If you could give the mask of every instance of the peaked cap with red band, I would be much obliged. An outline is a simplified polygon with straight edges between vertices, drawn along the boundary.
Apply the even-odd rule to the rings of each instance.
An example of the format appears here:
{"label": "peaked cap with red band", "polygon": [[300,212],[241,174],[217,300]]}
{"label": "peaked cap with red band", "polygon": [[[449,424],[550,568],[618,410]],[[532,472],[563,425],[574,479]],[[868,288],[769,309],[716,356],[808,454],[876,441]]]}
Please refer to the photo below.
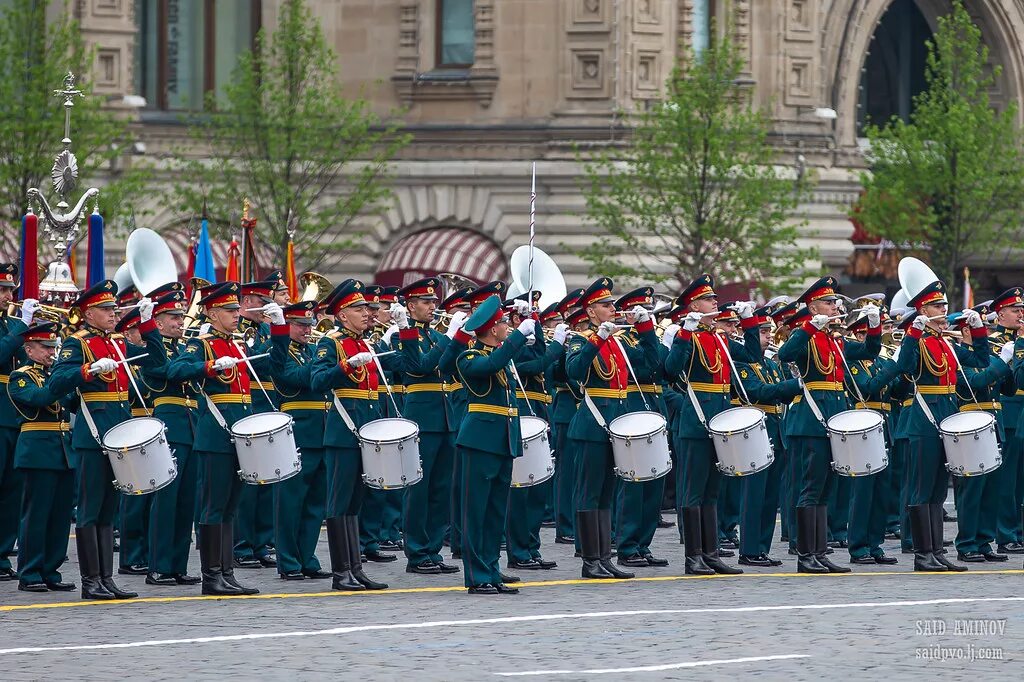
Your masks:
{"label": "peaked cap with red band", "polygon": [[111,280],[104,280],[81,292],[73,304],[73,307],[77,307],[84,313],[88,308],[97,307],[115,307],[117,304],[117,285]]}
{"label": "peaked cap with red band", "polygon": [[19,275],[19,269],[17,265],[12,263],[4,263],[0,265],[0,286],[11,287],[17,287],[19,284],[18,273]]}
{"label": "peaked cap with red band", "polygon": [[567,315],[571,308],[578,307],[580,299],[586,291],[584,288],[579,288],[569,291],[567,294],[562,300],[558,302],[558,308],[563,317]]}
{"label": "peaked cap with red band", "polygon": [[996,312],[1004,308],[1011,307],[1024,307],[1024,290],[1020,287],[1014,287],[1003,292],[992,301],[992,310]]}
{"label": "peaked cap with red band", "polygon": [[653,297],[654,291],[653,287],[648,286],[638,288],[620,297],[615,303],[616,308],[621,311],[628,311],[637,306],[650,310],[654,307],[654,301]]}
{"label": "peaked cap with red band", "polygon": [[314,310],[316,307],[316,302],[311,300],[309,301],[302,301],[291,304],[283,308],[283,312],[286,322],[303,325],[313,325],[315,321],[314,316]]}
{"label": "peaked cap with red band", "polygon": [[185,315],[185,306],[184,302],[185,296],[183,291],[173,291],[155,299],[153,314],[155,316],[160,314]]}
{"label": "peaked cap with red band", "polygon": [[826,276],[819,279],[804,291],[798,300],[799,301],[806,304],[818,300],[823,300],[834,301],[840,299],[834,290],[838,280],[831,276]]}
{"label": "peaked cap with red band", "polygon": [[369,284],[364,286],[363,297],[372,308],[381,308],[381,303],[380,298],[385,288],[381,285],[375,284]]}
{"label": "peaked cap with red band", "polygon": [[156,299],[172,292],[183,291],[185,286],[181,283],[176,281],[164,284],[145,295],[152,299]]}
{"label": "peaked cap with red band", "polygon": [[610,278],[605,277],[594,281],[590,286],[586,288],[579,301],[580,307],[584,307],[598,303],[614,301],[612,290],[615,282]]}
{"label": "peaked cap with red band", "polygon": [[206,294],[199,303],[209,309],[214,308],[223,308],[229,310],[238,310],[240,306],[238,297],[241,287],[238,282],[225,282],[216,284],[203,290]]}
{"label": "peaked cap with red band", "polygon": [[280,280],[274,279],[266,279],[268,280],[249,282],[241,285],[241,295],[257,296],[269,303],[273,298],[273,294]]}
{"label": "peaked cap with red band", "polygon": [[562,318],[562,314],[559,308],[559,301],[548,306],[539,313],[539,321],[543,323]]}
{"label": "peaked cap with red band", "polygon": [[478,337],[489,330],[506,316],[506,311],[503,309],[501,301],[497,296],[492,295],[480,303],[466,321],[462,328],[467,332],[475,332]]}
{"label": "peaked cap with red band", "polygon": [[475,289],[471,286],[457,287],[457,289],[443,300],[441,307],[445,312],[449,312],[458,307],[468,307],[470,304],[466,297]]}
{"label": "peaked cap with red band", "polygon": [[714,290],[715,279],[709,274],[704,273],[693,280],[677,299],[676,304],[683,307],[687,307],[694,301],[701,298],[712,297],[718,297]]}
{"label": "peaked cap with red band", "polygon": [[419,280],[408,285],[399,290],[398,294],[407,300],[410,298],[420,298],[426,300],[438,300],[437,294],[440,290],[440,281],[438,278],[430,277]]}
{"label": "peaked cap with red band", "polygon": [[337,286],[331,295],[331,302],[328,309],[332,315],[336,314],[340,310],[349,307],[368,304],[363,295],[364,287],[363,283],[357,280],[349,278],[345,280]]}
{"label": "peaked cap with red band", "polygon": [[59,324],[55,322],[36,323],[26,328],[20,333],[25,342],[34,341],[49,347],[56,347],[59,343],[58,338]]}
{"label": "peaked cap with red band", "polygon": [[470,303],[474,307],[486,300],[490,295],[497,295],[500,301],[506,289],[505,283],[500,281],[494,280],[474,290],[465,297]]}
{"label": "peaked cap with red band", "polygon": [[927,285],[916,294],[914,298],[910,300],[908,305],[919,311],[924,305],[943,304],[947,303],[945,285],[939,279]]}
{"label": "peaked cap with red band", "polygon": [[390,305],[399,301],[399,287],[395,286],[385,286],[383,291],[380,296],[380,303],[383,304]]}
{"label": "peaked cap with red band", "polygon": [[118,289],[117,300],[117,306],[129,306],[141,300],[141,296],[136,288],[134,284],[130,284],[123,289]]}

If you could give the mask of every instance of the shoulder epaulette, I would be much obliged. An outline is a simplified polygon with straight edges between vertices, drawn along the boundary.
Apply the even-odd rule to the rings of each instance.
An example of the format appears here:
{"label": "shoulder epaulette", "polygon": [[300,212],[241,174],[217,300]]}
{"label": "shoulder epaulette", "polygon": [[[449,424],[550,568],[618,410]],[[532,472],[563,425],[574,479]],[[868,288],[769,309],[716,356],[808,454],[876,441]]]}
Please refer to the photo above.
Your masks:
{"label": "shoulder epaulette", "polygon": [[340,330],[336,329],[331,329],[326,333],[326,337],[334,339],[338,338],[341,334]]}
{"label": "shoulder epaulette", "polygon": [[85,338],[89,335],[89,331],[86,329],[80,329],[72,334],[70,338],[76,338],[80,339]]}
{"label": "shoulder epaulette", "polygon": [[125,337],[123,334],[119,333],[112,333],[109,335],[111,339],[124,339]]}
{"label": "shoulder epaulette", "polygon": [[13,372],[18,372],[29,373],[35,369],[34,365],[29,364],[17,368]]}
{"label": "shoulder epaulette", "polygon": [[204,341],[208,339],[213,337],[214,335],[210,333],[205,333],[194,337],[193,338]]}

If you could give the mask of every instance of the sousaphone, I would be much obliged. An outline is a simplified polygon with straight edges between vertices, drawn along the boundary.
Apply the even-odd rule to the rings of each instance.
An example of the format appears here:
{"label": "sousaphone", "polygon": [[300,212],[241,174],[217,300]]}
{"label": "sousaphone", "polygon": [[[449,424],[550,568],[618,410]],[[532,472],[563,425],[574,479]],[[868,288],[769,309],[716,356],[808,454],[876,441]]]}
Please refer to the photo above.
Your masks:
{"label": "sousaphone", "polygon": [[179,280],[176,265],[170,248],[160,235],[148,228],[138,228],[129,235],[126,247],[126,263],[131,279],[141,296],[145,296],[161,286]]}
{"label": "sousaphone", "polygon": [[539,306],[541,310],[560,301],[566,296],[567,290],[564,278],[554,260],[539,248],[533,247],[533,270],[531,287],[530,258],[530,245],[524,245],[517,248],[513,253],[510,260],[510,269],[513,281],[506,296],[511,299],[531,289],[541,292]]}

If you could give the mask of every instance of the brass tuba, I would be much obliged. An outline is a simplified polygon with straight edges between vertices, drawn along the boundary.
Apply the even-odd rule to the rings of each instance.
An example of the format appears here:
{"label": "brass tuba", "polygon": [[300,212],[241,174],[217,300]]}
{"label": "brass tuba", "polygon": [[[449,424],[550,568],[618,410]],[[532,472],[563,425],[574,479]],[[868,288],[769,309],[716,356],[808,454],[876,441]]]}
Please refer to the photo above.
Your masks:
{"label": "brass tuba", "polygon": [[299,278],[299,283],[304,288],[299,301],[315,301],[319,304],[323,301],[333,288],[333,286],[327,278],[315,272],[309,271],[302,274]]}

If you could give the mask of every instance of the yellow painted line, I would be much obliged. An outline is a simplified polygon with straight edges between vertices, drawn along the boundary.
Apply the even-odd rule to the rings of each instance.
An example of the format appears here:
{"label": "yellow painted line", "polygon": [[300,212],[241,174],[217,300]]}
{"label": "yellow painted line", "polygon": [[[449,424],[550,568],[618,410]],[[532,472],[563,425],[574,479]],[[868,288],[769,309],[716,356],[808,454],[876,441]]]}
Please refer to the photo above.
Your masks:
{"label": "yellow painted line", "polygon": [[[459,592],[467,590],[464,586],[441,586],[433,587],[397,588],[379,591],[362,591],[352,592],[336,591],[300,593],[270,593],[255,595],[227,596],[207,596],[201,595],[157,597],[143,597],[125,600],[87,600],[68,602],[0,605],[0,612],[96,606],[115,606],[154,603],[169,603],[203,601],[254,600],[339,597],[381,597],[390,595]],[[549,587],[578,585],[599,586],[691,580],[727,580],[761,578],[846,579],[861,577],[875,577],[908,576],[929,577],[985,575],[1024,575],[1024,569],[1005,569],[1001,570],[975,570],[964,573],[948,572],[879,571],[842,574],[813,574],[778,572],[772,573],[748,573],[737,575],[709,575],[653,576],[622,580],[571,579],[515,583],[513,587]]]}

